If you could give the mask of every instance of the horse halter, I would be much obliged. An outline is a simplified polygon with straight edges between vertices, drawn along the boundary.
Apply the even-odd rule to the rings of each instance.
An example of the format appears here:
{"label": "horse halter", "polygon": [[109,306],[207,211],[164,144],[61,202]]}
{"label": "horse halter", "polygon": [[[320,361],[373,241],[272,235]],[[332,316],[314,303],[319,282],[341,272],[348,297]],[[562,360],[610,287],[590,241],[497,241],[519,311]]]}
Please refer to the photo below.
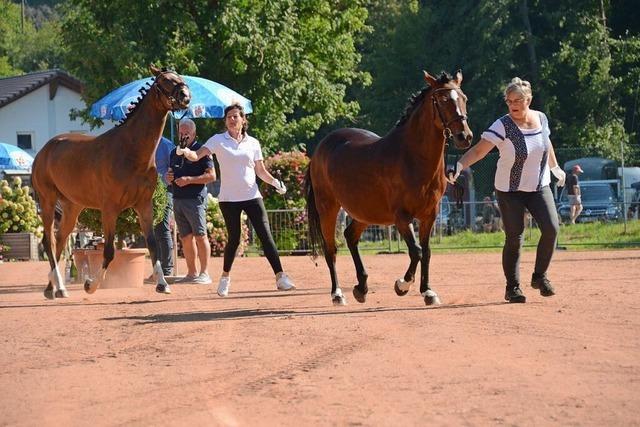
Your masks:
{"label": "horse halter", "polygon": [[177,98],[178,95],[182,89],[187,86],[185,82],[179,83],[174,86],[171,92],[167,92],[159,83],[159,77],[166,74],[174,72],[168,71],[162,71],[155,79],[154,85],[158,92],[165,96],[169,101],[173,109],[179,109],[180,104]]}
{"label": "horse halter", "polygon": [[440,105],[435,96],[440,92],[450,91],[455,90],[457,93],[457,89],[443,88],[439,88],[434,90],[431,96],[432,101],[434,108],[434,119],[435,117],[435,111],[437,111],[439,117],[444,127],[443,131],[443,135],[447,142],[452,138],[453,134],[450,128],[451,124],[458,121],[462,122],[467,120],[467,116],[458,114],[452,120],[446,121],[442,112],[440,108]]}

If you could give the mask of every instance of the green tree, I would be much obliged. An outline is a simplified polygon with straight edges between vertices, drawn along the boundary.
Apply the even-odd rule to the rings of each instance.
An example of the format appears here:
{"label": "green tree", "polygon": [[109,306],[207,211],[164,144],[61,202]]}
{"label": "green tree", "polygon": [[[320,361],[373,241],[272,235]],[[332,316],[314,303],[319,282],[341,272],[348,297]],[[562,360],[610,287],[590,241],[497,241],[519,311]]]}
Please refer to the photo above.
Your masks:
{"label": "green tree", "polygon": [[[533,108],[547,112],[551,120],[554,143],[559,147],[581,146],[596,155],[619,158],[620,141],[634,140],[636,129],[640,124],[634,107],[638,77],[638,39],[624,30],[608,28],[607,17],[614,7],[606,0],[568,0],[561,2],[550,0],[481,0],[472,4],[449,1],[424,0],[415,5],[410,1],[392,3],[403,5],[396,14],[387,14],[364,48],[363,66],[373,77],[373,84],[362,98],[361,123],[377,132],[385,132],[400,114],[401,106],[411,92],[420,88],[420,67],[436,73],[440,68],[449,71],[462,67],[465,76],[464,89],[470,100],[468,106],[471,125],[477,135],[489,126],[491,122],[506,112],[502,99],[502,88],[514,75],[532,81],[534,92]],[[639,25],[620,18],[616,19],[637,33]],[[383,2],[372,1],[371,10],[383,8]]]}
{"label": "green tree", "polygon": [[[197,75],[217,81],[238,91],[252,100],[255,114],[252,118],[252,133],[260,139],[268,152],[300,146],[324,124],[333,122],[339,117],[354,117],[358,111],[358,103],[347,98],[347,87],[367,82],[367,74],[356,69],[361,57],[356,48],[356,39],[368,29],[365,23],[367,12],[359,0],[330,1],[284,0],[276,2],[265,0],[227,2],[123,1],[68,0],[64,9],[63,37],[68,48],[67,65],[73,73],[86,82],[85,100],[90,104],[109,91],[135,78],[146,76],[146,68],[149,62],[174,66],[180,73]],[[199,133],[203,135],[206,125],[199,125]]]}
{"label": "green tree", "polygon": [[8,76],[22,73],[62,67],[62,60],[64,49],[60,36],[59,19],[49,6],[28,7],[23,21],[20,6],[7,0],[0,0],[0,76]]}

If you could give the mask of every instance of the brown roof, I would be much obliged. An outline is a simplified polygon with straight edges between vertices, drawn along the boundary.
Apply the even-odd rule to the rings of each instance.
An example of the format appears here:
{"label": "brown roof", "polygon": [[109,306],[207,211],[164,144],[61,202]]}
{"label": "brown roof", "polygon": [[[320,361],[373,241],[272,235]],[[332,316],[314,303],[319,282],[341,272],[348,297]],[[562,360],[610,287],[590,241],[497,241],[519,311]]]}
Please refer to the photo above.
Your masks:
{"label": "brown roof", "polygon": [[48,70],[30,73],[19,76],[0,78],[0,108],[49,83],[49,98],[54,99],[57,89],[60,85],[64,86],[79,93],[83,91],[83,86],[81,82],[63,70],[57,69]]}

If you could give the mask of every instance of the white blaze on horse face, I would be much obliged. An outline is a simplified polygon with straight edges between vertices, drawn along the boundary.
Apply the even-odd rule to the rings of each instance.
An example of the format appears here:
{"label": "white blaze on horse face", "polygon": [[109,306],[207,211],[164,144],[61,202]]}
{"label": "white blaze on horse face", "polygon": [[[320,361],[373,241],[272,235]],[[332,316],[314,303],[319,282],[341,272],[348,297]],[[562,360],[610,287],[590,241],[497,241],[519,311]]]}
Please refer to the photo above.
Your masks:
{"label": "white blaze on horse face", "polygon": [[459,99],[459,95],[457,91],[453,89],[450,92],[450,97],[455,103],[456,107],[456,111],[459,116],[463,116],[463,115],[460,109],[458,99]]}

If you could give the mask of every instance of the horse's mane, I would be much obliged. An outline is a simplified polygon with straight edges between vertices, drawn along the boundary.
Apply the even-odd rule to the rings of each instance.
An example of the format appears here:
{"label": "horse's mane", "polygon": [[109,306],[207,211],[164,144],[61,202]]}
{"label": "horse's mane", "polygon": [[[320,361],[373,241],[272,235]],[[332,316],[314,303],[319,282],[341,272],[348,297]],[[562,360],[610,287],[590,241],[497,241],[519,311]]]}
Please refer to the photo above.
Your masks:
{"label": "horse's mane", "polygon": [[[119,126],[123,124],[130,118],[134,115],[142,101],[147,95],[149,90],[153,85],[156,81],[156,79],[152,77],[150,81],[146,83],[143,87],[139,89],[140,96],[135,101],[130,104],[130,106],[134,106],[126,114],[124,118],[116,125]],[[163,72],[175,72],[165,67],[164,67],[160,70]]]}
{"label": "horse's mane", "polygon": [[147,82],[144,86],[139,89],[140,96],[133,102],[129,106],[129,107],[133,106],[126,114],[125,116],[116,126],[122,125],[134,115],[138,110],[138,108],[148,93],[148,91],[154,83],[156,81],[154,80]]}
{"label": "horse's mane", "polygon": [[[427,93],[431,90],[431,86],[427,86],[420,91],[413,94],[410,97],[404,112],[400,119],[396,123],[395,127],[398,127],[404,124],[414,112],[422,103]],[[442,71],[440,76],[438,77],[437,82],[440,84],[445,84],[452,80],[453,77],[446,72]]]}

